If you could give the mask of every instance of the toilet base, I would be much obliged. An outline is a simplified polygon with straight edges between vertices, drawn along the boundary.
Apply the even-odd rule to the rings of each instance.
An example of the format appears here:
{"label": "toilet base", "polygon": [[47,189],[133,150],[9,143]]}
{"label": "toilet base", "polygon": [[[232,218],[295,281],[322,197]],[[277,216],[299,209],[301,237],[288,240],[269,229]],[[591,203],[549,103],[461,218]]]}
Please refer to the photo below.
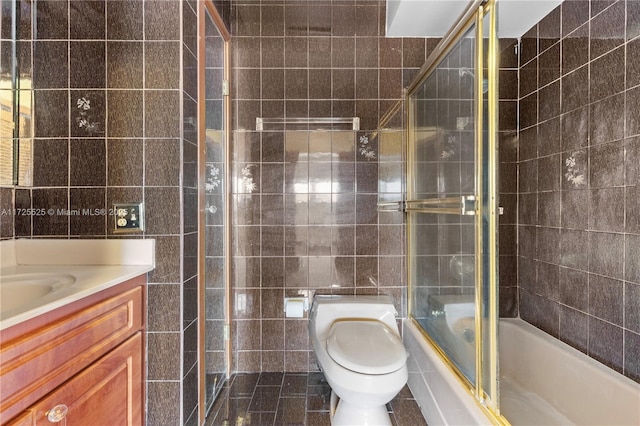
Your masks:
{"label": "toilet base", "polygon": [[364,408],[354,406],[341,399],[332,391],[331,398],[331,426],[351,426],[355,425],[370,426],[393,426],[386,408],[386,404],[378,407]]}

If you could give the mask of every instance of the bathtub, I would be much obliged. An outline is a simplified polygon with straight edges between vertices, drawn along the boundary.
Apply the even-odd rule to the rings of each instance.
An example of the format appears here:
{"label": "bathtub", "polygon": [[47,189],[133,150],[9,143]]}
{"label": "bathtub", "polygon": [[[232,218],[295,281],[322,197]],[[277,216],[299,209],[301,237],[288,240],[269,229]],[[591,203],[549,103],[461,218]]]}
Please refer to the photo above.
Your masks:
{"label": "bathtub", "polygon": [[[525,322],[519,319],[501,319],[499,327],[500,385],[500,411],[513,425],[555,425],[568,424],[591,425],[640,425],[640,385]],[[470,393],[458,381],[423,337],[417,326],[410,320],[405,320],[403,338],[406,347],[410,354],[408,362],[409,374],[408,384],[417,401],[428,424],[467,425],[492,424]]]}

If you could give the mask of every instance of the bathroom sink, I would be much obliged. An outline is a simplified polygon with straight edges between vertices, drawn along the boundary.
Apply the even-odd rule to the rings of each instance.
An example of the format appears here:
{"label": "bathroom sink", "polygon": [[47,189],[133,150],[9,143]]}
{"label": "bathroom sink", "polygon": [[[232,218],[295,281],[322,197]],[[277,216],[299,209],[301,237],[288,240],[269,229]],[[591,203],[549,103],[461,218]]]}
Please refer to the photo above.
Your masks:
{"label": "bathroom sink", "polygon": [[12,311],[33,303],[45,297],[55,293],[74,284],[75,280],[74,276],[69,274],[55,273],[23,273],[21,274],[5,275],[0,278],[0,312]]}

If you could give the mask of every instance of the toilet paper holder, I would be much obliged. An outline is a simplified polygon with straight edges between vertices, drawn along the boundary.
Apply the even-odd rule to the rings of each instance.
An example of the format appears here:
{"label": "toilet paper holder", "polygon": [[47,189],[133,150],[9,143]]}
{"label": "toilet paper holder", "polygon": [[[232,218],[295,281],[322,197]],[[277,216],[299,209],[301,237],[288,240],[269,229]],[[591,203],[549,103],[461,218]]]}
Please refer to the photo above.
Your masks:
{"label": "toilet paper holder", "polygon": [[[302,304],[302,316],[303,317],[305,313],[309,310],[309,297],[284,297],[284,304],[283,309],[286,317],[288,313],[294,311],[291,309],[287,309],[287,305],[290,303],[297,305]],[[296,315],[293,317],[301,317],[301,316]]]}

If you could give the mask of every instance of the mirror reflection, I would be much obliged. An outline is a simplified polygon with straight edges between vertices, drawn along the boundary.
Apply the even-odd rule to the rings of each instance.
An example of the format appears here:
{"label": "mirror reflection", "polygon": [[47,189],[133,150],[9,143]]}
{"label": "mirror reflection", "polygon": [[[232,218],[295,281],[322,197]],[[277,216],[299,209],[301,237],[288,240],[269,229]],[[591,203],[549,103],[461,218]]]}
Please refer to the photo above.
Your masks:
{"label": "mirror reflection", "polygon": [[31,40],[31,3],[26,0],[10,2],[2,2],[0,32],[0,185],[5,186],[19,185],[29,187],[32,183],[32,121]]}

